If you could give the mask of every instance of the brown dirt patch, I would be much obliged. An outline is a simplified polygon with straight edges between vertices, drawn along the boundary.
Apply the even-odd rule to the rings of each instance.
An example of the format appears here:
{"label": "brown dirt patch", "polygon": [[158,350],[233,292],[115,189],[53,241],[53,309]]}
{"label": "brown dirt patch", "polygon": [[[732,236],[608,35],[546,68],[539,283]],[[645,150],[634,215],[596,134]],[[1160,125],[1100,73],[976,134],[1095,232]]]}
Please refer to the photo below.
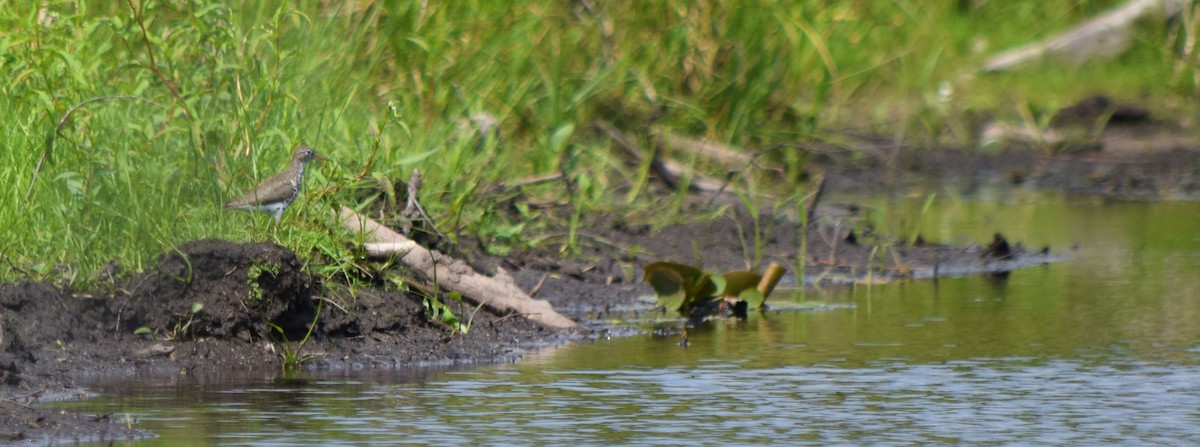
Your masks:
{"label": "brown dirt patch", "polygon": [[[19,386],[30,380],[30,373],[65,371],[72,375],[122,373],[128,371],[201,372],[280,365],[279,350],[285,340],[300,341],[317,315],[318,301],[323,309],[306,352],[321,355],[310,363],[320,368],[395,367],[442,363],[469,363],[494,360],[519,353],[519,347],[550,333],[522,318],[479,311],[468,334],[455,334],[426,320],[421,296],[372,286],[353,290],[340,285],[324,289],[304,270],[293,252],[274,244],[202,240],[185,244],[159,257],[155,269],[136,275],[124,290],[111,297],[80,298],[45,283],[0,284],[0,308],[5,315],[3,360],[6,384]],[[135,334],[140,328],[149,328],[151,333]],[[286,339],[272,328],[282,327]],[[191,312],[196,303],[203,305],[198,312]],[[453,309],[469,314],[469,307]]]}

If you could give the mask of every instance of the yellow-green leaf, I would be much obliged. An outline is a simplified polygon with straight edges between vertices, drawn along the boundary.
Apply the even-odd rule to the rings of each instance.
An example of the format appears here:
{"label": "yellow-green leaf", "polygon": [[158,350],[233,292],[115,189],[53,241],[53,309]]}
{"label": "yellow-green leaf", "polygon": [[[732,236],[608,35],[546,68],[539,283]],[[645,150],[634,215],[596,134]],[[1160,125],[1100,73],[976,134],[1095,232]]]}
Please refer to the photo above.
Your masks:
{"label": "yellow-green leaf", "polygon": [[747,271],[730,271],[721,276],[723,276],[726,284],[722,294],[727,297],[739,297],[742,292],[748,289],[755,289],[761,280],[761,276],[755,273]]}
{"label": "yellow-green leaf", "polygon": [[746,302],[748,308],[752,309],[761,307],[765,301],[765,296],[755,288],[744,289],[738,296],[739,299]]}

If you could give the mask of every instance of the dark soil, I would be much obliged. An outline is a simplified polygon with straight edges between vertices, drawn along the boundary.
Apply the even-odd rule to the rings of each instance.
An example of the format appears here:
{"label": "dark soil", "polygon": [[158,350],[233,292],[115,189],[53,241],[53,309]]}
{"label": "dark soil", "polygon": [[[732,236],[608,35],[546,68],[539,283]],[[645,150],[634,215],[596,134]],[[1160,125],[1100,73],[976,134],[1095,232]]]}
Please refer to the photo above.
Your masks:
{"label": "dark soil", "polygon": [[[267,368],[282,369],[282,351],[303,338],[320,305],[322,309],[314,335],[301,352],[314,356],[304,367],[332,369],[394,368],[519,360],[523,349],[564,342],[578,335],[549,332],[521,317],[478,311],[468,334],[455,334],[425,318],[421,297],[384,288],[322,287],[301,265],[294,253],[274,244],[203,240],[188,243],[160,256],[153,270],[138,274],[109,296],[86,296],[43,283],[0,284],[0,378],[7,388],[0,417],[0,435],[11,441],[62,442],[84,439],[120,439],[142,435],[121,422],[99,415],[66,415],[32,406],[38,401],[78,397],[85,392],[75,384],[80,379],[141,374],[186,375]],[[151,333],[135,334],[141,328],[149,329]],[[192,313],[197,302],[203,307]],[[455,309],[464,315],[469,309]]]}
{"label": "dark soil", "polygon": [[[104,376],[191,374],[283,367],[281,354],[304,338],[313,320],[317,326],[301,352],[312,357],[303,367],[322,369],[387,368],[516,361],[524,350],[602,334],[609,329],[598,322],[609,312],[651,308],[637,298],[652,293],[640,280],[642,266],[661,260],[701,265],[711,271],[737,270],[777,263],[793,271],[801,241],[807,242],[805,281],[840,282],[1003,272],[1055,260],[1058,254],[1041,247],[1026,248],[1001,236],[966,247],[893,243],[823,218],[806,230],[788,218],[764,216],[757,224],[735,199],[726,218],[677,225],[659,231],[618,216],[593,216],[580,234],[582,252],[566,260],[558,251],[531,250],[500,258],[465,253],[480,271],[508,270],[523,289],[583,324],[583,330],[571,333],[547,330],[522,317],[481,309],[467,334],[458,334],[426,318],[422,296],[381,284],[351,287],[341,284],[324,284],[306,270],[293,252],[274,244],[199,240],[162,254],[152,268],[104,290],[69,291],[46,283],[0,283],[0,380],[6,388],[0,403],[0,440],[40,443],[129,438],[145,435],[107,415],[65,414],[37,407],[39,401],[83,396],[77,381]],[[1140,131],[1126,129],[1097,150],[1077,152],[879,149],[821,153],[811,165],[827,178],[827,188],[900,187],[932,178],[969,183],[998,182],[1125,198],[1199,197],[1200,151],[1181,142],[1144,146],[1133,145]],[[766,244],[753,249],[756,230]],[[470,305],[454,308],[461,316],[470,314]],[[892,251],[882,262],[876,255],[881,248]],[[783,282],[795,284],[798,279],[791,272]],[[708,203],[710,197],[697,197],[696,203]]]}

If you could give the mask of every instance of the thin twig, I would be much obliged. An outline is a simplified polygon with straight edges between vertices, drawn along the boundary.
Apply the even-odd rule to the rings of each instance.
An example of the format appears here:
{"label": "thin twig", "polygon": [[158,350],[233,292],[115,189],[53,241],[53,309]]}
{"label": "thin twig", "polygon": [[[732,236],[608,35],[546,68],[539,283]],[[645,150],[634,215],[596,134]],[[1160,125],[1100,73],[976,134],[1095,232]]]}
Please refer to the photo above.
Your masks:
{"label": "thin twig", "polygon": [[322,297],[318,297],[317,299],[324,302],[328,303],[341,311],[346,314],[350,314],[350,312],[338,303],[327,298]]}
{"label": "thin twig", "polygon": [[149,39],[143,16],[143,11],[141,7],[135,7],[132,0],[126,0],[134,14],[142,33],[143,42],[146,47],[148,54],[149,62],[148,66],[168,89],[179,104],[185,116],[190,118],[191,116],[187,108],[186,102],[182,98],[178,90],[158,67],[156,62],[154,50]]}
{"label": "thin twig", "polygon": [[[622,149],[634,165],[640,165],[645,159],[644,151],[633,142],[632,142],[628,136],[610,124],[599,120],[594,122],[594,128],[603,133],[615,143],[618,148]],[[657,157],[657,152],[650,155],[650,171],[657,174],[659,179],[666,184],[669,189],[675,189],[678,185],[677,178],[666,169],[662,161]]]}
{"label": "thin twig", "polygon": [[827,177],[820,175],[818,179],[814,182],[816,186],[816,190],[813,194],[809,202],[805,205],[806,221],[810,224],[816,223],[816,211],[825,191]]}
{"label": "thin twig", "polygon": [[544,273],[537,283],[532,289],[529,293],[529,297],[535,297],[542,288],[545,282],[550,275],[549,273]]}
{"label": "thin twig", "polygon": [[552,173],[543,175],[528,177],[507,182],[502,182],[497,185],[497,189],[502,190],[506,190],[546,183],[558,180],[562,177],[562,173]]}
{"label": "thin twig", "polygon": [[406,233],[410,231],[413,221],[424,221],[440,240],[444,240],[448,239],[437,227],[434,221],[426,212],[423,208],[418,199],[419,190],[422,183],[422,178],[418,169],[414,169],[406,186],[407,190],[406,204],[405,209],[401,212],[401,216],[404,221],[403,226]]}
{"label": "thin twig", "polygon": [[31,406],[21,402],[12,399],[4,398],[5,399],[0,399],[0,402],[4,402],[14,404],[25,408],[30,410],[34,410],[35,408]]}
{"label": "thin twig", "polygon": [[517,312],[512,312],[498,318],[490,323],[495,324],[515,317],[526,316]]}
{"label": "thin twig", "polygon": [[[578,231],[575,233],[577,237],[589,239],[596,243],[608,246],[615,249],[623,250],[626,248],[611,240],[599,235],[582,231]],[[548,233],[541,236],[540,240],[544,241],[553,239],[554,238],[565,238],[570,237],[570,231],[566,231],[562,232]]]}
{"label": "thin twig", "polygon": [[111,95],[92,98],[80,102],[75,104],[71,107],[61,116],[53,130],[47,134],[43,152],[35,168],[22,204],[22,211],[27,205],[35,183],[44,164],[52,152],[55,141],[65,123],[75,111],[84,106],[92,103],[117,99],[130,99],[137,100],[161,107],[161,105],[151,100],[136,96],[124,95]]}

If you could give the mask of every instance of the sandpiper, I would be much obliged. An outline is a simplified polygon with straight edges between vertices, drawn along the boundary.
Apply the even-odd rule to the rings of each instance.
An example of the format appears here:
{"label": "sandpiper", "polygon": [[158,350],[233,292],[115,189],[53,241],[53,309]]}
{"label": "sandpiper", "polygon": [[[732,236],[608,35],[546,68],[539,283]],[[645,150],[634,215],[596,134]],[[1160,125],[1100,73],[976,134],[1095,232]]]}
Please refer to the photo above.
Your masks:
{"label": "sandpiper", "polygon": [[283,171],[267,179],[240,198],[225,205],[225,209],[235,209],[251,211],[263,211],[271,214],[275,222],[276,232],[283,212],[296,197],[302,184],[305,165],[316,158],[322,158],[312,148],[302,144],[294,151],[291,164]]}

